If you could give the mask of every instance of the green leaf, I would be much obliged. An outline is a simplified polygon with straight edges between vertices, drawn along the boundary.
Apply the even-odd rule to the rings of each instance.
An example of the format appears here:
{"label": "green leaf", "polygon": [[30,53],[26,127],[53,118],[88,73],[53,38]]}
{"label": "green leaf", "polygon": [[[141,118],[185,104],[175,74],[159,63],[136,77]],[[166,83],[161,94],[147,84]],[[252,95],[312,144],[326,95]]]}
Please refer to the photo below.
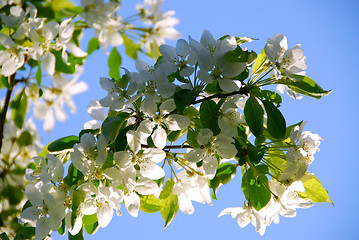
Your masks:
{"label": "green leaf", "polygon": [[141,201],[140,210],[147,213],[152,213],[160,211],[164,206],[163,205],[161,200],[157,198],[153,195],[147,195],[141,197]]}
{"label": "green leaf", "polygon": [[35,229],[37,228],[33,227],[21,227],[21,228],[17,233],[15,237],[15,239],[32,239],[35,235]]}
{"label": "green leaf", "polygon": [[79,137],[72,135],[70,136],[64,137],[52,142],[48,147],[48,150],[51,152],[60,152],[68,149],[72,149],[74,144],[79,143]]}
{"label": "green leaf", "polygon": [[47,144],[39,154],[38,156],[41,157],[46,158],[47,154],[49,154],[48,147],[52,142],[48,143],[50,144]]}
{"label": "green leaf", "polygon": [[68,186],[70,187],[77,184],[79,180],[83,179],[83,174],[71,163],[68,169],[68,173],[66,177],[64,179]]}
{"label": "green leaf", "polygon": [[324,90],[316,83],[311,79],[310,78],[305,76],[295,75],[295,78],[299,80],[298,81],[294,81],[288,78],[278,80],[278,83],[286,85],[292,90],[298,93],[304,94],[304,95],[312,97],[319,99],[323,96],[324,96],[328,95],[331,91]]}
{"label": "green leaf", "polygon": [[242,180],[242,189],[245,196],[247,200],[250,204],[252,206],[258,211],[267,205],[271,197],[271,193],[270,193],[268,184],[268,180],[266,176],[261,174],[257,175],[257,170],[250,168],[244,174]]}
{"label": "green leaf", "polygon": [[216,174],[214,178],[210,180],[209,185],[209,187],[213,189],[212,198],[216,200],[217,200],[216,193],[218,189],[222,184],[226,184],[235,176],[236,172],[237,166],[231,163],[226,162],[226,163],[221,164],[218,166]]}
{"label": "green leaf", "polygon": [[222,91],[220,87],[219,88],[218,80],[213,80],[212,83],[207,84],[204,90],[206,93],[211,94],[215,94]]}
{"label": "green leaf", "polygon": [[280,95],[278,93],[268,90],[262,90],[259,92],[259,96],[273,103],[279,104],[282,103],[282,99]]}
{"label": "green leaf", "polygon": [[84,235],[83,228],[82,228],[79,233],[75,234],[77,235],[73,235],[69,233],[68,234],[68,239],[71,240],[82,240],[84,239]]}
{"label": "green leaf", "polygon": [[310,178],[303,182],[304,188],[305,188],[305,192],[304,193],[300,192],[297,192],[300,197],[306,199],[310,199],[311,201],[319,203],[320,202],[328,202],[332,204],[333,204],[328,194],[328,192],[322,185],[319,179],[313,175]]}
{"label": "green leaf", "polygon": [[263,157],[267,149],[267,147],[262,145],[257,147],[257,146],[252,145],[250,142],[247,142],[247,152],[250,159],[251,163],[255,165],[259,163]]}
{"label": "green leaf", "polygon": [[24,146],[28,146],[32,144],[32,140],[33,140],[31,133],[28,131],[24,131],[20,134],[19,138],[16,139],[17,144],[21,147]]}
{"label": "green leaf", "polygon": [[0,89],[4,87],[8,88],[9,89],[11,87],[8,81],[8,78],[2,75],[0,75]]}
{"label": "green leaf", "polygon": [[263,65],[267,59],[264,49],[262,49],[261,53],[258,55],[256,59],[252,69],[252,73],[254,73],[258,71]]}
{"label": "green leaf", "polygon": [[104,122],[103,122],[101,127],[103,135],[104,135],[107,140],[110,144],[115,141],[119,133],[126,125],[126,119],[117,116],[113,116],[111,117],[107,117]]}
{"label": "green leaf", "polygon": [[85,199],[86,195],[83,191],[77,190],[73,190],[72,201],[72,210],[71,221],[71,225],[74,226],[75,220],[78,216],[78,211],[77,211],[80,205]]}
{"label": "green leaf", "polygon": [[95,213],[91,215],[84,215],[82,219],[83,220],[83,224],[86,225],[92,224],[98,222],[97,214]]}
{"label": "green leaf", "polygon": [[98,222],[95,222],[95,223],[84,225],[84,227],[87,233],[93,235],[91,234],[95,234],[97,230],[99,227],[99,226]]}
{"label": "green leaf", "polygon": [[0,234],[0,236],[1,240],[10,240],[6,233],[4,232]]}
{"label": "green leaf", "polygon": [[64,62],[62,58],[62,51],[51,51],[55,56],[55,70],[61,72],[68,74],[74,74],[76,69],[74,57],[71,53],[68,53],[68,57],[67,61],[69,64],[69,65]]}
{"label": "green leaf", "polygon": [[115,143],[114,141],[116,151],[122,151],[126,150],[127,144],[127,140],[126,133],[130,130],[134,130],[136,125],[132,124],[128,126],[127,126],[121,130],[120,131],[118,134],[117,139],[116,137]]}
{"label": "green leaf", "polygon": [[192,90],[186,89],[182,89],[174,94],[174,99],[177,110],[181,113],[182,113],[187,106],[191,103],[194,97],[194,94]]}
{"label": "green leaf", "polygon": [[264,110],[253,95],[252,94],[246,102],[244,109],[244,114],[246,122],[254,136],[258,137],[262,135],[263,133],[263,124]]}
{"label": "green leaf", "polygon": [[91,55],[95,50],[100,49],[100,47],[99,42],[97,38],[93,37],[94,38],[91,38],[88,44],[87,51],[88,55]]}
{"label": "green leaf", "polygon": [[200,112],[199,110],[200,115],[200,119],[204,128],[208,128],[212,131],[215,136],[219,134],[221,130],[220,129],[218,125],[218,108],[216,103],[212,100],[207,100],[203,102],[202,102],[200,106]]}
{"label": "green leaf", "polygon": [[116,47],[113,47],[113,48],[110,54],[108,59],[109,75],[112,78],[116,80],[121,78],[120,71],[119,71],[121,64],[121,56],[118,52]]}
{"label": "green leaf", "polygon": [[66,226],[65,222],[65,218],[64,220],[63,218],[62,223],[58,230],[57,231],[60,235],[64,235],[65,233]]}
{"label": "green leaf", "polygon": [[28,101],[27,103],[27,97],[23,90],[18,95],[16,95],[14,99],[11,103],[10,106],[12,109],[12,119],[14,122],[17,128],[21,129],[24,123],[26,117]]}
{"label": "green leaf", "polygon": [[266,100],[262,100],[262,102],[264,106],[267,113],[267,129],[271,136],[277,139],[281,139],[285,137],[286,131],[286,122],[283,116],[277,107],[274,106],[274,104]]}
{"label": "green leaf", "polygon": [[140,45],[133,42],[133,40],[126,35],[125,34],[121,34],[124,40],[124,44],[126,48],[126,53],[127,55],[135,60],[137,60],[138,56],[137,52],[140,51],[141,51],[141,49]]}
{"label": "green leaf", "polygon": [[178,196],[173,194],[173,190],[174,182],[172,179],[169,179],[164,186],[159,197],[163,205],[163,206],[160,210],[162,216],[165,222],[165,224],[164,228],[166,228],[173,220],[177,213],[179,208],[178,201]]}
{"label": "green leaf", "polygon": [[37,85],[40,87],[41,86],[42,76],[41,62],[39,59],[38,64],[38,66],[35,77]]}

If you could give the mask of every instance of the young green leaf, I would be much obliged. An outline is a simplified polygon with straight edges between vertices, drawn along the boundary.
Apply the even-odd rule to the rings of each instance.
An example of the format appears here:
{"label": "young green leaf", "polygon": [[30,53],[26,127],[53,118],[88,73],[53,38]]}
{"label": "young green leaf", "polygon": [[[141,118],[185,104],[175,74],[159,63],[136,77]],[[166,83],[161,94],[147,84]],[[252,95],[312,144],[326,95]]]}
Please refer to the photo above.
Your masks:
{"label": "young green leaf", "polygon": [[209,187],[213,189],[212,198],[216,200],[217,200],[216,193],[218,189],[222,184],[226,184],[235,176],[236,172],[237,166],[231,163],[226,162],[226,163],[221,164],[218,166],[216,174],[214,178],[210,180],[209,185]]}
{"label": "young green leaf", "polygon": [[110,54],[108,59],[109,75],[111,78],[116,79],[114,80],[120,79],[121,75],[119,70],[121,65],[121,56],[118,52],[116,47],[113,47],[113,48]]}
{"label": "young green leaf", "polygon": [[246,122],[254,136],[258,137],[262,135],[263,131],[263,123],[264,111],[262,107],[253,95],[252,94],[246,102],[244,109],[244,114]]}
{"label": "young green leaf", "polygon": [[208,128],[212,131],[214,135],[218,135],[220,132],[221,131],[218,125],[218,108],[216,103],[212,100],[205,100],[207,101],[202,102],[200,108],[200,119],[204,128]]}
{"label": "young green leaf", "polygon": [[100,47],[99,43],[98,38],[92,37],[94,38],[91,38],[88,44],[87,52],[89,56],[90,55],[96,50],[100,48]]}
{"label": "young green leaf", "polygon": [[333,204],[328,194],[328,192],[322,185],[319,179],[313,175],[310,178],[303,182],[304,187],[305,189],[305,193],[299,192],[298,191],[298,195],[302,198],[306,199],[310,199],[311,201],[319,203],[320,202],[328,202],[332,204]]}
{"label": "young green leaf", "polygon": [[101,128],[103,133],[103,134],[109,143],[110,143],[114,142],[117,137],[119,133],[126,124],[126,119],[117,116],[113,116],[111,117],[107,117],[102,124]]}
{"label": "young green leaf", "polygon": [[159,197],[163,205],[163,206],[160,210],[162,216],[165,222],[165,224],[164,228],[166,228],[173,220],[177,213],[179,209],[178,200],[178,196],[173,194],[173,190],[174,182],[172,179],[169,179],[164,186]]}
{"label": "young green leaf", "polygon": [[295,78],[299,80],[298,81],[294,81],[288,78],[278,80],[278,83],[286,85],[292,90],[299,93],[312,97],[319,99],[323,96],[329,95],[328,94],[332,91],[323,90],[320,86],[307,76],[295,75]]}
{"label": "young green leaf", "polygon": [[262,102],[264,106],[267,113],[267,129],[271,136],[277,139],[281,139],[285,137],[286,131],[286,122],[283,116],[276,106],[272,103],[267,100],[262,100]]}
{"label": "young green leaf", "polygon": [[96,222],[98,222],[97,215],[95,212],[94,214],[90,215],[84,215],[82,219],[84,225],[87,225],[92,224]]}
{"label": "young green leaf", "polygon": [[84,239],[84,235],[83,228],[82,228],[79,233],[75,234],[77,235],[73,235],[70,233],[68,233],[68,239],[71,240],[82,240]]}
{"label": "young green leaf", "polygon": [[14,99],[11,103],[10,107],[12,108],[12,119],[17,127],[20,129],[21,129],[25,121],[25,117],[26,117],[28,101],[27,102],[27,97],[24,91],[21,91]]}
{"label": "young green leaf", "polygon": [[99,227],[99,226],[98,222],[95,222],[95,223],[84,225],[84,227],[87,233],[91,235],[95,234],[97,230]]}
{"label": "young green leaf", "polygon": [[177,110],[181,113],[182,113],[187,106],[191,103],[194,97],[193,91],[188,89],[182,89],[174,94],[174,99]]}
{"label": "young green leaf", "polygon": [[57,140],[51,143],[48,147],[48,151],[51,152],[60,152],[68,149],[72,149],[74,144],[79,143],[79,137],[71,135],[71,136],[64,137]]}
{"label": "young green leaf", "polygon": [[153,195],[147,195],[141,197],[141,201],[140,210],[147,213],[152,213],[160,211],[164,206],[163,207],[162,201]]}
{"label": "young green leaf", "polygon": [[250,168],[244,174],[242,180],[242,189],[245,196],[249,203],[258,211],[267,205],[271,197],[271,193],[270,193],[268,184],[268,180],[266,176],[261,174],[258,175],[258,174],[257,170]]}
{"label": "young green leaf", "polygon": [[252,71],[254,73],[258,71],[264,64],[267,59],[264,49],[262,49],[261,53],[258,55],[253,66]]}
{"label": "young green leaf", "polygon": [[138,58],[138,54],[136,53],[139,51],[141,51],[141,49],[140,45],[133,42],[133,40],[126,35],[125,34],[121,34],[124,40],[124,44],[126,48],[126,53],[127,55],[135,60]]}
{"label": "young green leaf", "polygon": [[38,61],[38,66],[35,77],[37,85],[40,87],[41,86],[42,76],[41,61]]}

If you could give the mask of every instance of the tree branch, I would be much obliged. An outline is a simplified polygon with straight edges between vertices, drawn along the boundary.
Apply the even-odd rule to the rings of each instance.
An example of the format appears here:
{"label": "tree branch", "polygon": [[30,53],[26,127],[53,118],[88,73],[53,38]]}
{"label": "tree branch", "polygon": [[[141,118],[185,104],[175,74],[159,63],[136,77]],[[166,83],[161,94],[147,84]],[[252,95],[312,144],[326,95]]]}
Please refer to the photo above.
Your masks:
{"label": "tree branch", "polygon": [[[165,146],[164,149],[179,149],[190,148],[194,148],[188,145],[172,145],[170,146]],[[146,148],[151,148],[147,145],[143,145],[142,143],[141,147]]]}
{"label": "tree branch", "polygon": [[10,76],[10,87],[7,91],[5,99],[3,108],[1,109],[0,120],[0,150],[1,150],[4,134],[4,127],[6,119],[6,116],[11,98],[12,93],[15,85],[15,74],[14,74]]}

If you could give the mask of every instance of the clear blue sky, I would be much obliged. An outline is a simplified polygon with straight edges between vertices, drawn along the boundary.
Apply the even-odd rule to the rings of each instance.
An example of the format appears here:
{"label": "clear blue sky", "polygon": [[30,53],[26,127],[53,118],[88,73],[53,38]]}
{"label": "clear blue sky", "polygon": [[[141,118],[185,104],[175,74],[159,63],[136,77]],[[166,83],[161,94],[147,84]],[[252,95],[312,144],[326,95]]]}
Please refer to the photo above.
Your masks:
{"label": "clear blue sky", "polygon": [[[289,47],[301,43],[307,58],[307,74],[325,89],[334,89],[330,95],[320,100],[305,98],[299,101],[285,97],[281,108],[289,124],[304,120],[308,121],[306,129],[318,134],[324,139],[309,171],[314,172],[327,189],[335,206],[328,204],[316,204],[313,208],[297,211],[297,217],[292,219],[281,217],[279,225],[272,224],[261,239],[307,239],[358,239],[359,231],[357,220],[359,196],[357,179],[359,168],[357,137],[359,133],[357,125],[359,121],[358,108],[359,100],[357,75],[359,50],[359,1],[323,1],[319,0],[297,1],[274,0],[270,1],[215,0],[167,0],[164,4],[164,10],[175,10],[181,23],[177,28],[187,40],[189,35],[198,40],[204,28],[210,30],[216,39],[227,34],[238,36],[246,36],[261,39],[246,46],[260,52],[269,37],[277,33],[287,35]],[[228,216],[218,219],[217,215],[226,207],[242,206],[244,200],[240,185],[240,177],[236,176],[230,184],[220,188],[218,194],[219,200],[214,201],[214,206],[195,204],[195,213],[191,216],[179,212],[175,219],[167,229],[163,230],[163,222],[159,213],[151,214],[140,213],[137,218],[131,217],[123,206],[123,216],[114,218],[108,227],[101,229],[93,236],[86,236],[86,239],[197,239],[260,239],[251,224],[242,230],[233,219]],[[66,123],[57,123],[53,133],[44,137],[46,142],[67,135],[76,134],[82,127],[84,122],[90,119],[85,110],[90,100],[103,97],[106,93],[99,87],[99,77],[107,75],[107,62],[102,51],[97,51],[86,63],[86,73],[80,78],[89,84],[89,91],[75,98],[78,108],[77,114],[71,115]],[[124,58],[123,66],[134,70],[134,62]],[[133,4],[134,1],[124,0],[122,4]],[[57,235],[54,235],[54,239],[63,239]]]}

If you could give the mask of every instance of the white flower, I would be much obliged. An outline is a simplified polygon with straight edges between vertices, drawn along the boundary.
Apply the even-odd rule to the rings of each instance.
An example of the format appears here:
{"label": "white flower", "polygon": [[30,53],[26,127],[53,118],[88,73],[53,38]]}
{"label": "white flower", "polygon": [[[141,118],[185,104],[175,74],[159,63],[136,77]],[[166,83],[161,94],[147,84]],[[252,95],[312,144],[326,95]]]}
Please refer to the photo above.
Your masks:
{"label": "white flower", "polygon": [[198,62],[200,69],[198,72],[198,76],[200,80],[207,83],[211,83],[214,79],[218,80],[218,83],[222,90],[226,92],[238,91],[240,86],[237,82],[230,79],[238,75],[244,71],[247,65],[245,62],[232,62],[228,60],[225,56],[226,53],[233,50],[237,45],[235,42],[233,45],[233,42],[226,39],[216,41],[212,35],[209,31],[205,30],[202,35],[199,43],[191,38],[190,39],[190,43],[191,49],[197,52],[198,58]]}
{"label": "white flower", "polygon": [[303,54],[303,50],[299,47],[302,45],[297,45],[292,48],[288,50],[287,42],[287,38],[283,35],[279,34],[275,34],[273,38],[268,40],[264,50],[265,50],[266,55],[271,62],[274,66],[274,74],[277,79],[282,78],[280,70],[281,70],[290,78],[296,81],[295,75],[305,75],[306,66],[305,62],[306,58]]}
{"label": "white flower", "polygon": [[107,145],[107,141],[105,137],[101,134],[98,139],[96,144],[96,138],[91,134],[86,133],[81,136],[80,143],[76,143],[73,147],[74,151],[71,154],[71,159],[75,167],[81,171],[85,175],[89,176],[94,173],[96,167],[101,167],[105,161],[107,156],[107,151],[106,149]]}
{"label": "white flower", "polygon": [[44,239],[51,231],[57,231],[61,224],[62,220],[65,216],[65,212],[66,208],[64,205],[65,197],[65,193],[54,186],[46,184],[42,185],[39,183],[35,185],[28,184],[25,189],[25,193],[32,205],[32,206],[25,209],[21,214],[19,221],[21,223],[36,223],[36,230],[35,239],[40,240]]}
{"label": "white flower", "polygon": [[232,218],[236,218],[238,225],[242,228],[246,226],[250,223],[256,228],[256,232],[259,232],[260,236],[264,235],[266,228],[265,222],[264,218],[261,213],[257,211],[253,208],[245,205],[243,209],[242,207],[228,208],[224,209],[218,216],[219,217],[230,214]]}
{"label": "white flower", "polygon": [[206,203],[212,206],[212,203],[208,184],[208,180],[206,177],[200,176],[196,174],[192,176],[187,176],[186,171],[182,171],[176,175],[178,180],[175,184],[173,190],[173,194],[178,195],[179,207],[182,212],[189,214],[193,214],[194,208],[191,201],[199,202],[203,204]]}
{"label": "white flower", "polygon": [[6,15],[2,13],[0,13],[1,20],[7,25],[11,27],[16,27],[20,25],[24,20],[26,16],[26,12],[21,8],[23,7],[15,5],[10,7],[10,15]]}
{"label": "white flower", "polygon": [[289,187],[287,187],[277,182],[273,181],[269,181],[269,185],[271,192],[275,194],[276,198],[272,197],[269,203],[265,206],[266,218],[266,225],[270,225],[272,222],[279,223],[279,214],[285,217],[289,217],[291,218],[296,216],[296,208],[307,208],[313,206],[313,203],[309,200],[301,199],[296,192],[304,192],[305,190],[301,181],[296,181],[292,183]]}
{"label": "white flower", "polygon": [[216,173],[216,170],[218,166],[218,161],[216,155],[217,154],[224,159],[228,159],[232,158],[237,154],[237,150],[233,144],[233,139],[221,134],[214,138],[213,133],[210,129],[206,128],[200,130],[198,134],[197,139],[198,144],[203,145],[203,148],[195,149],[191,150],[186,156],[186,160],[192,163],[196,163],[203,160],[203,167],[206,175],[209,179],[213,179]]}
{"label": "white flower", "polygon": [[34,98],[34,110],[33,108],[34,117],[41,120],[43,119],[44,123],[43,127],[44,131],[49,132],[52,130],[55,124],[55,117],[60,121],[64,121],[68,118],[64,109],[65,103],[70,111],[72,113],[76,112],[76,106],[72,98],[73,96],[81,93],[87,90],[87,84],[82,81],[77,83],[77,80],[82,71],[80,67],[75,74],[75,77],[71,81],[61,77],[61,75],[55,74],[53,80],[55,86],[51,89],[44,89],[43,95],[41,99],[39,98]]}
{"label": "white flower", "polygon": [[50,182],[51,181],[59,182],[63,179],[64,169],[61,160],[54,156],[50,154],[47,154],[46,159],[42,157],[35,157],[32,159],[35,163],[36,164],[36,168],[35,170],[28,168],[26,169],[25,176],[27,180],[34,180],[39,179],[45,184]]}
{"label": "white flower", "polygon": [[105,119],[106,118],[104,108],[100,103],[98,100],[93,100],[89,103],[91,104],[87,106],[87,111],[91,118],[93,118],[94,119],[89,121],[84,124],[84,129],[97,129],[101,127],[101,121],[102,123]]}
{"label": "white flower", "polygon": [[218,124],[221,130],[221,134],[223,134],[229,137],[233,137],[237,135],[237,126],[240,124],[245,123],[245,120],[243,115],[236,110],[238,109],[240,102],[238,101],[238,97],[236,97],[226,102],[221,106],[218,120]]}
{"label": "white flower", "polygon": [[1,75],[7,77],[14,74],[17,70],[23,66],[25,62],[25,59],[24,52],[19,49],[18,45],[14,43],[12,39],[8,36],[2,33],[0,33],[0,44],[4,46],[6,49],[4,50],[0,50],[0,66],[2,67],[1,71]]}
{"label": "white flower", "polygon": [[86,197],[84,202],[80,205],[81,212],[85,215],[91,215],[96,213],[97,215],[99,226],[103,228],[109,224],[112,219],[113,213],[113,208],[118,211],[117,215],[120,215],[120,203],[123,199],[123,195],[118,193],[119,191],[113,186],[105,187],[101,182],[99,187],[95,187],[92,183],[85,183],[78,188],[86,193]]}

